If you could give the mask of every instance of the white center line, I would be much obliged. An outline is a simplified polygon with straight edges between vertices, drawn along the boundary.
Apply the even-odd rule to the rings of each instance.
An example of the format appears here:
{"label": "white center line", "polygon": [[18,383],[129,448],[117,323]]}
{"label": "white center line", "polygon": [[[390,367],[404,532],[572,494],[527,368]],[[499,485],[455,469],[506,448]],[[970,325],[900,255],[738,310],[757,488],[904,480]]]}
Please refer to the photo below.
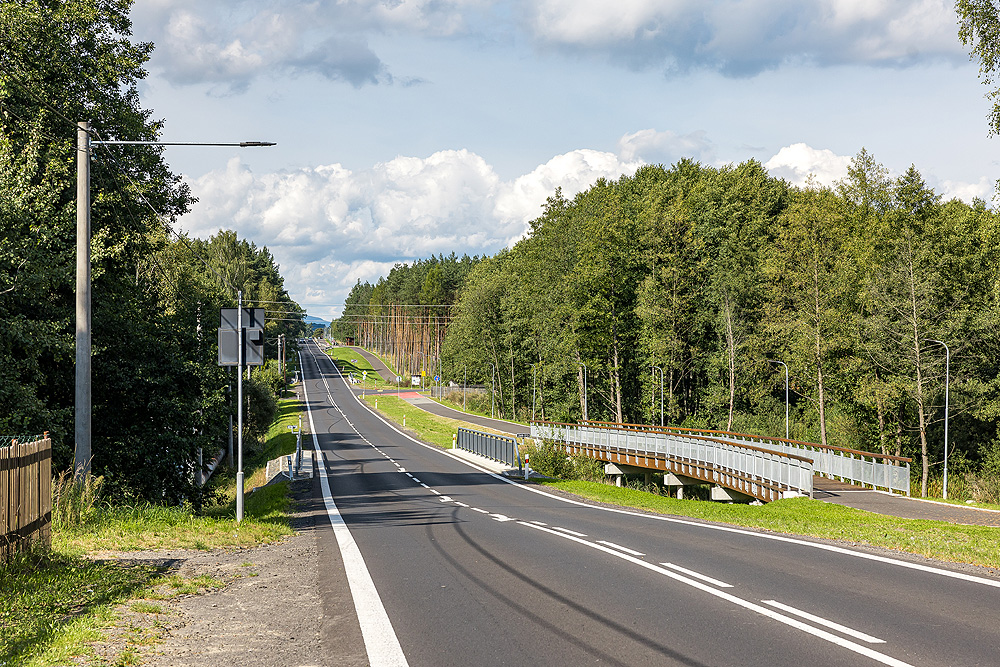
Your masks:
{"label": "white center line", "polygon": [[487,514],[489,514],[488,510],[483,509],[479,508],[470,508],[477,512]]}
{"label": "white center line", "polygon": [[673,563],[663,562],[661,565],[683,573],[687,575],[701,580],[721,588],[733,588],[733,586],[729,584],[707,576],[674,564]]}
{"label": "white center line", "polygon": [[577,537],[587,537],[587,535],[582,533],[567,529],[562,527],[552,526],[552,530],[561,531],[559,532],[565,533]]}
{"label": "white center line", "polygon": [[646,555],[642,552],[636,551],[631,549],[615,543],[601,540],[597,543],[614,548],[634,556],[641,557]]}
{"label": "white center line", "polygon": [[908,663],[808,624],[772,609],[709,586],[704,583],[668,569],[612,549],[608,547],[581,539],[550,528],[538,526],[527,522],[517,522],[521,525],[540,531],[546,532],[610,554],[643,568],[653,571],[741,607],[757,613],[866,657],[891,667],[913,667]]}
{"label": "white center line", "polygon": [[828,628],[870,643],[886,643],[885,640],[880,639],[831,621],[797,609],[773,600],[762,600],[763,603],[773,606],[786,612],[813,622]]}

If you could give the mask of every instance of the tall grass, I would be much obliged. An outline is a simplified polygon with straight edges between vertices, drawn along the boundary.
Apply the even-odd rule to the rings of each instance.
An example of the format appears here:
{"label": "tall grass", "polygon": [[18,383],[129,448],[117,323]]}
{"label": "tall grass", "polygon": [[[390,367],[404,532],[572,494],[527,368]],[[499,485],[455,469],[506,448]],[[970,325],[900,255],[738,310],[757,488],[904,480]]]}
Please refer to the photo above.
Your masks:
{"label": "tall grass", "polygon": [[97,510],[97,505],[103,483],[103,477],[88,474],[80,478],[75,477],[70,470],[61,472],[53,481],[52,492],[52,524],[54,531],[79,526],[85,523]]}

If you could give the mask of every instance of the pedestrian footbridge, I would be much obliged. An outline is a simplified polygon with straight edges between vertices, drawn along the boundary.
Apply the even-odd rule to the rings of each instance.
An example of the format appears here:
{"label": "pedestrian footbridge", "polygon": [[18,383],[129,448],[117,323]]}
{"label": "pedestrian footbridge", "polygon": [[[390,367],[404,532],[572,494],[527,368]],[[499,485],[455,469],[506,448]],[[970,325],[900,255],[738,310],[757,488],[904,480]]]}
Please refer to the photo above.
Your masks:
{"label": "pedestrian footbridge", "polygon": [[684,485],[711,483],[713,500],[758,500],[766,502],[788,497],[813,495],[813,478],[817,475],[869,488],[909,494],[911,459],[792,440],[718,431],[589,421],[577,424],[532,422],[530,437],[554,442],[564,447],[568,454],[585,455],[605,462],[608,474],[620,476],[627,474],[663,472],[665,485],[678,487],[678,497],[682,497]]}

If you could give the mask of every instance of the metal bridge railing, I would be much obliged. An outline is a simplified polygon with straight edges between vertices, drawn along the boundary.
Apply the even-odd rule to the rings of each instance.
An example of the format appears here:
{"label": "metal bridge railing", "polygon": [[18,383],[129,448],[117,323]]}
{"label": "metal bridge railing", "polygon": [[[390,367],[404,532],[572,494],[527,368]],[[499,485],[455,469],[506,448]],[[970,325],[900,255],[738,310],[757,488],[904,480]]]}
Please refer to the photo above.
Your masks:
{"label": "metal bridge railing", "polygon": [[600,422],[587,422],[597,428],[623,428],[653,432],[664,432],[700,436],[806,457],[812,460],[815,474],[877,489],[900,492],[910,496],[910,464],[912,460],[908,458],[831,446],[824,446],[814,443],[721,431]]}
{"label": "metal bridge railing", "polygon": [[632,429],[534,422],[531,427],[531,437],[583,445],[603,450],[646,454],[683,462],[711,471],[721,485],[733,488],[738,480],[739,491],[746,489],[746,481],[755,481],[797,494],[812,496],[813,464],[808,458],[792,453],[776,452],[750,445],[727,442],[716,438]]}
{"label": "metal bridge railing", "polygon": [[517,441],[512,438],[459,427],[456,440],[456,447],[506,464],[512,467],[522,467],[522,462]]}

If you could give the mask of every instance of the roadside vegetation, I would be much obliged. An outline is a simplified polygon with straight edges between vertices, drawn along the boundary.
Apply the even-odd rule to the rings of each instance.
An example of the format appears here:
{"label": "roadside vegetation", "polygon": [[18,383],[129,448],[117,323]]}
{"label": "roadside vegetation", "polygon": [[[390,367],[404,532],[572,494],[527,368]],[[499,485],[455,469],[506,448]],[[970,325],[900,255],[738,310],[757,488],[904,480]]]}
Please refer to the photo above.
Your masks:
{"label": "roadside vegetation", "polygon": [[[277,417],[259,443],[246,439],[244,465],[247,492],[242,523],[235,525],[235,473],[223,464],[210,481],[199,510],[188,504],[166,506],[137,498],[129,501],[103,495],[103,477],[92,477],[83,485],[75,484],[66,472],[54,481],[52,549],[22,553],[0,567],[0,665],[66,665],[82,655],[103,665],[89,644],[103,640],[125,606],[133,613],[152,615],[154,628],[165,609],[158,602],[182,594],[193,594],[221,587],[225,582],[203,577],[187,579],[172,574],[164,568],[133,560],[118,552],[183,549],[198,550],[254,546],[278,540],[292,533],[288,521],[289,500],[287,481],[263,487],[267,460],[294,452],[296,437],[286,426],[297,425],[300,405],[294,396],[277,400]],[[125,635],[125,646],[113,664],[137,664],[143,647],[156,641],[155,632],[132,632]]]}
{"label": "roadside vegetation", "polygon": [[451,419],[432,414],[412,405],[400,398],[389,395],[377,395],[373,394],[365,396],[364,401],[401,427],[405,424],[405,430],[413,432],[419,439],[445,449],[452,449],[453,437],[459,427],[475,428],[481,430],[483,428],[459,420]]}

